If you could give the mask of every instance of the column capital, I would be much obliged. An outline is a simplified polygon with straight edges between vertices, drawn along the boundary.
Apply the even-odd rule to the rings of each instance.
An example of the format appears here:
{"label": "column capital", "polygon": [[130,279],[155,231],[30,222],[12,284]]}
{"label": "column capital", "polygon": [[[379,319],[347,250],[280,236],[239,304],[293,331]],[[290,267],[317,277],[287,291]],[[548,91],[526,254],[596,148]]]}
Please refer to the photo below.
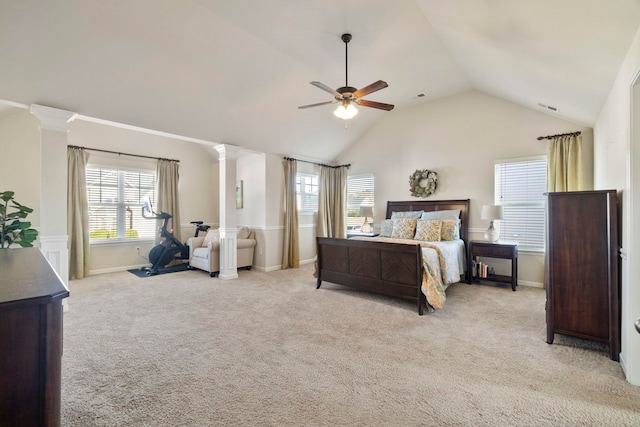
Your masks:
{"label": "column capital", "polygon": [[219,153],[219,161],[237,159],[241,148],[233,145],[225,144],[221,144],[214,147]]}
{"label": "column capital", "polygon": [[40,122],[40,128],[64,132],[68,132],[69,130],[68,124],[77,117],[77,113],[50,107],[35,104],[31,104],[30,109],[30,113],[36,116]]}

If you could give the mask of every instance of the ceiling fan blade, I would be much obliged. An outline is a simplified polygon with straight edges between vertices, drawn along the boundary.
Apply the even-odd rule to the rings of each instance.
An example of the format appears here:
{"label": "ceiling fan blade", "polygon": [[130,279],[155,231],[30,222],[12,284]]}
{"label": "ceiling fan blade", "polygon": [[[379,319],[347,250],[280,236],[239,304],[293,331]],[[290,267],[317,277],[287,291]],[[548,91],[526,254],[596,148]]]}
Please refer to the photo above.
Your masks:
{"label": "ceiling fan blade", "polygon": [[385,88],[389,86],[388,85],[387,83],[381,80],[378,81],[373,83],[357,91],[352,95],[357,98],[358,98],[366,96],[366,95]]}
{"label": "ceiling fan blade", "polygon": [[394,108],[394,105],[383,103],[378,102],[359,99],[355,101],[358,105],[390,111]]}
{"label": "ceiling fan blade", "polygon": [[303,109],[320,106],[330,104],[336,103],[339,101],[335,100],[331,100],[333,101],[329,101],[318,103],[301,106],[298,107],[298,109]]}
{"label": "ceiling fan blade", "polygon": [[329,87],[322,83],[315,81],[313,81],[309,83],[331,94],[335,97],[341,97],[341,95],[333,89]]}

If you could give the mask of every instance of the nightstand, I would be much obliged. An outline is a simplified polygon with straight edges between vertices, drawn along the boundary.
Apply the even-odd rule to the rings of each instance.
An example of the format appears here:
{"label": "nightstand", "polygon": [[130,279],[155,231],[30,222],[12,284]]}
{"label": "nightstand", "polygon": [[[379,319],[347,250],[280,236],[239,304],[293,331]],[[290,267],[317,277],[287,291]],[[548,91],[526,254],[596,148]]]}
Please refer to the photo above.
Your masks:
{"label": "nightstand", "polygon": [[[468,283],[484,280],[503,283],[510,283],[513,291],[516,291],[517,281],[517,270],[518,244],[515,242],[508,242],[500,241],[493,243],[482,241],[470,241],[468,247],[467,261]],[[492,258],[507,259],[511,260],[511,276],[497,275],[492,275],[488,277],[480,278],[476,275],[476,277],[472,277],[472,268],[474,257]]]}

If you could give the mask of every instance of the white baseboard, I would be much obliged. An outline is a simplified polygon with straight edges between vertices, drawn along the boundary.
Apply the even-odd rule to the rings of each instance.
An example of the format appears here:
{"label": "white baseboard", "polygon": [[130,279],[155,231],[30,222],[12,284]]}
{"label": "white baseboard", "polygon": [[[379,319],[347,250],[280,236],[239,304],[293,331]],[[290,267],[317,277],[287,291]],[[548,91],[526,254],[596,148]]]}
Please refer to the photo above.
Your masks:
{"label": "white baseboard", "polygon": [[543,283],[537,282],[528,281],[518,280],[517,285],[518,283],[518,286],[522,285],[523,286],[527,286],[531,287],[542,288],[544,287]]}
{"label": "white baseboard", "polygon": [[[264,267],[252,266],[252,270],[253,269],[263,272],[268,272],[280,270],[282,269],[282,265],[278,265],[274,266]],[[313,259],[300,260],[300,265],[304,265],[309,264],[315,262],[315,258],[311,258]]]}
{"label": "white baseboard", "polygon": [[94,270],[90,270],[89,275],[93,275],[109,273],[124,271],[128,271],[128,270],[141,268],[148,267],[151,265],[147,263],[143,264],[136,265],[117,267]]}

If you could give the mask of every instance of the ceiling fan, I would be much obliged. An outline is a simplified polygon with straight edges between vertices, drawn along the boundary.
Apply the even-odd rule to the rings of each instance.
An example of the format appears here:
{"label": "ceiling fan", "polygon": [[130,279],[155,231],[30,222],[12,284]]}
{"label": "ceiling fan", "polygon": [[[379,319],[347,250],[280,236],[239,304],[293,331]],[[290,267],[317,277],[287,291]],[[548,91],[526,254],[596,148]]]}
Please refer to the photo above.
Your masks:
{"label": "ceiling fan", "polygon": [[335,90],[322,83],[315,81],[309,83],[333,95],[335,99],[331,101],[322,102],[298,107],[300,109],[304,109],[329,104],[342,103],[334,112],[336,116],[345,120],[349,119],[355,116],[358,112],[354,105],[355,104],[362,106],[380,109],[387,111],[393,110],[394,105],[372,101],[361,99],[366,95],[388,87],[386,82],[379,80],[359,90],[348,85],[348,52],[347,47],[352,38],[351,34],[346,33],[341,36],[341,38],[345,44],[345,86],[335,89]]}

